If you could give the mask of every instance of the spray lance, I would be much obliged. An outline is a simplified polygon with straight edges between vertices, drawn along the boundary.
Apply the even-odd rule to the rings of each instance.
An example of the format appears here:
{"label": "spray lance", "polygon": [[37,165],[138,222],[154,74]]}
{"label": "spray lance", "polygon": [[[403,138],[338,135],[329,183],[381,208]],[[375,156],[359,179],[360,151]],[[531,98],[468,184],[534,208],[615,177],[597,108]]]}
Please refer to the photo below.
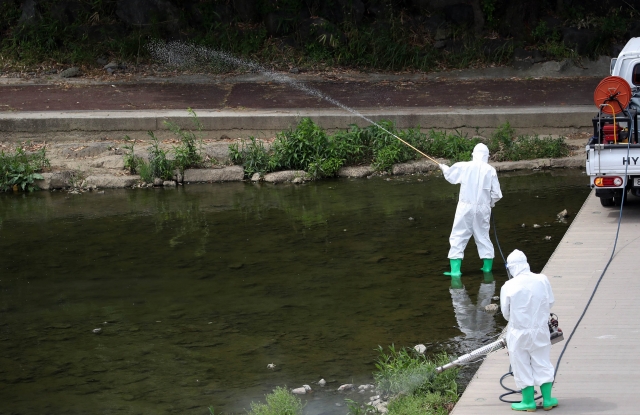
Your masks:
{"label": "spray lance", "polygon": [[[437,373],[439,373],[452,368],[475,362],[480,359],[491,353],[507,347],[506,337],[506,327],[500,335],[498,340],[486,345],[460,357],[449,363],[435,369]],[[551,312],[548,322],[550,333],[551,344],[554,344],[564,340],[563,332],[558,326],[558,316]]]}

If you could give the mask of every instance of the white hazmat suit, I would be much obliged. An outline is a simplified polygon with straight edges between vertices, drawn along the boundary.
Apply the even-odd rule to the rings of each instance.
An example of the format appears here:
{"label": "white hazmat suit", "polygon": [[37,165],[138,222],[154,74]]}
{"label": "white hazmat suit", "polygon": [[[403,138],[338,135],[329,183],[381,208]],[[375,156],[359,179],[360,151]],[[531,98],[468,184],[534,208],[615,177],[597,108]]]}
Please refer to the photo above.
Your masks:
{"label": "white hazmat suit", "polygon": [[532,273],[524,253],[515,249],[507,258],[507,265],[513,277],[502,286],[500,296],[501,310],[504,317],[509,323],[507,329],[506,338],[509,355],[516,386],[521,389],[531,386],[538,386],[554,381],[554,370],[550,360],[550,351],[551,345],[548,324],[550,310],[554,303],[554,298],[550,283],[545,275]]}
{"label": "white hazmat suit", "polygon": [[450,250],[447,258],[454,259],[463,259],[464,251],[471,236],[473,236],[481,259],[494,259],[494,249],[489,234],[491,209],[502,196],[496,170],[488,164],[489,151],[486,145],[480,143],[475,146],[472,155],[472,162],[458,162],[449,167],[445,165],[440,165],[446,180],[453,184],[461,184],[458,203],[456,211],[452,230],[450,236]]}

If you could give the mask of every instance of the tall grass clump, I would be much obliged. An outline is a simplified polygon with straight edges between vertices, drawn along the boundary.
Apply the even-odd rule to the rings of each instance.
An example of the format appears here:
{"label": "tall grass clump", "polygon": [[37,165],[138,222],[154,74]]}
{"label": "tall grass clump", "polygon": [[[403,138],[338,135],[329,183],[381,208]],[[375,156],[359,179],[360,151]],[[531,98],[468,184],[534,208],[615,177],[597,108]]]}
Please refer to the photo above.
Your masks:
{"label": "tall grass clump", "polygon": [[449,362],[449,357],[444,353],[429,358],[412,349],[404,348],[397,350],[392,344],[387,352],[380,346],[378,350],[379,355],[374,376],[378,390],[391,397],[388,407],[390,415],[421,415],[448,414],[458,399],[458,392],[456,380],[459,370],[455,368],[438,374],[434,369]]}
{"label": "tall grass clump", "polygon": [[14,152],[10,153],[0,152],[0,191],[18,190],[27,191],[32,191],[38,189],[34,182],[44,178],[40,173],[45,168],[51,166],[46,156],[46,151],[44,147],[35,152],[29,153],[25,151],[22,147],[18,147]]}
{"label": "tall grass clump", "polygon": [[[145,182],[152,183],[156,177],[165,180],[171,180],[176,169],[183,173],[186,168],[204,167],[209,162],[203,153],[202,137],[190,130],[186,130],[168,120],[164,124],[179,138],[179,144],[168,151],[162,148],[159,140],[151,130],[146,133],[153,139],[148,151],[148,160],[135,154],[134,149],[135,141],[131,140],[129,136],[124,136],[127,143],[123,147],[125,153],[123,157],[124,168],[132,174],[139,174]],[[201,132],[203,127],[195,112],[189,107],[188,112],[197,131]]]}
{"label": "tall grass clump", "polygon": [[565,141],[564,137],[541,137],[537,135],[530,136],[522,135],[517,136],[514,129],[507,122],[494,131],[487,143],[492,159],[496,161],[514,161],[541,158],[554,158],[565,157],[569,155],[569,148]]}
{"label": "tall grass clump", "polygon": [[272,393],[265,395],[266,403],[251,403],[251,409],[248,413],[248,415],[302,415],[304,406],[301,400],[296,396],[285,388],[281,387],[277,387]]}

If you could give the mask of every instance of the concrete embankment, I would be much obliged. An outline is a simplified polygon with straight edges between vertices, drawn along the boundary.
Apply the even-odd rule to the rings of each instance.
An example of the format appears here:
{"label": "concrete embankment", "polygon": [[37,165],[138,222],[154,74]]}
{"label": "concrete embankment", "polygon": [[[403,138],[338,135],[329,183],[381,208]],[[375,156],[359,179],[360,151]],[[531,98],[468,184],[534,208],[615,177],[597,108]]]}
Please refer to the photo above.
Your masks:
{"label": "concrete embankment", "polygon": [[[165,122],[169,121],[183,128],[194,128],[191,115],[185,110],[154,110],[150,111],[92,111],[0,112],[0,141],[20,142],[31,140],[54,142],[121,139],[126,135],[138,139],[146,138],[147,131],[158,132],[159,138],[164,139],[172,136]],[[411,108],[361,109],[362,114],[374,121],[391,120],[401,129],[421,127],[423,131],[434,130],[455,130],[472,135],[476,133],[487,134],[506,122],[522,134],[565,134],[589,131],[592,127],[591,120],[595,112],[594,107],[589,105],[574,106],[489,108]],[[370,125],[368,121],[347,111],[332,109],[273,109],[253,110],[226,109],[222,110],[198,110],[197,115],[202,125],[202,138],[214,140],[222,138],[246,138],[252,136],[260,138],[269,138],[281,131],[294,126],[304,117],[310,117],[319,125],[330,132],[348,128],[352,123],[364,127]]]}

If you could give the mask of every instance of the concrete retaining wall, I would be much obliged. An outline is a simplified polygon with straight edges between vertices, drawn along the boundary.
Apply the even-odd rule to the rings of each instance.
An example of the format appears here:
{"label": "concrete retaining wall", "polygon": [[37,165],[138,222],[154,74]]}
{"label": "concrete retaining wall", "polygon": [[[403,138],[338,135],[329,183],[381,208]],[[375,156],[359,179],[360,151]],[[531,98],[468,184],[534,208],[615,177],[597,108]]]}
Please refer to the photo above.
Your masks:
{"label": "concrete retaining wall", "polygon": [[[407,128],[419,126],[424,130],[456,130],[473,135],[478,128],[484,135],[507,121],[520,133],[553,134],[564,134],[581,131],[589,131],[595,111],[592,106],[572,106],[568,107],[484,108],[480,109],[419,109],[407,108],[361,111],[364,115],[375,121],[385,119],[394,121],[399,128]],[[67,135],[76,140],[83,135],[93,137],[97,134],[108,134],[112,136],[139,135],[149,130],[163,132],[168,129],[164,122],[170,121],[187,128],[193,128],[191,117],[186,111],[167,110],[163,111],[101,111],[0,113],[0,140],[35,139],[40,135],[47,134],[47,141],[64,141]],[[278,132],[293,126],[303,117],[310,117],[322,127],[330,131],[347,128],[351,123],[366,127],[369,122],[353,114],[339,110],[262,110],[258,111],[226,110],[222,111],[200,110],[197,116],[204,127],[205,138],[219,138],[226,135],[231,138],[255,136],[260,137],[272,137]]]}

